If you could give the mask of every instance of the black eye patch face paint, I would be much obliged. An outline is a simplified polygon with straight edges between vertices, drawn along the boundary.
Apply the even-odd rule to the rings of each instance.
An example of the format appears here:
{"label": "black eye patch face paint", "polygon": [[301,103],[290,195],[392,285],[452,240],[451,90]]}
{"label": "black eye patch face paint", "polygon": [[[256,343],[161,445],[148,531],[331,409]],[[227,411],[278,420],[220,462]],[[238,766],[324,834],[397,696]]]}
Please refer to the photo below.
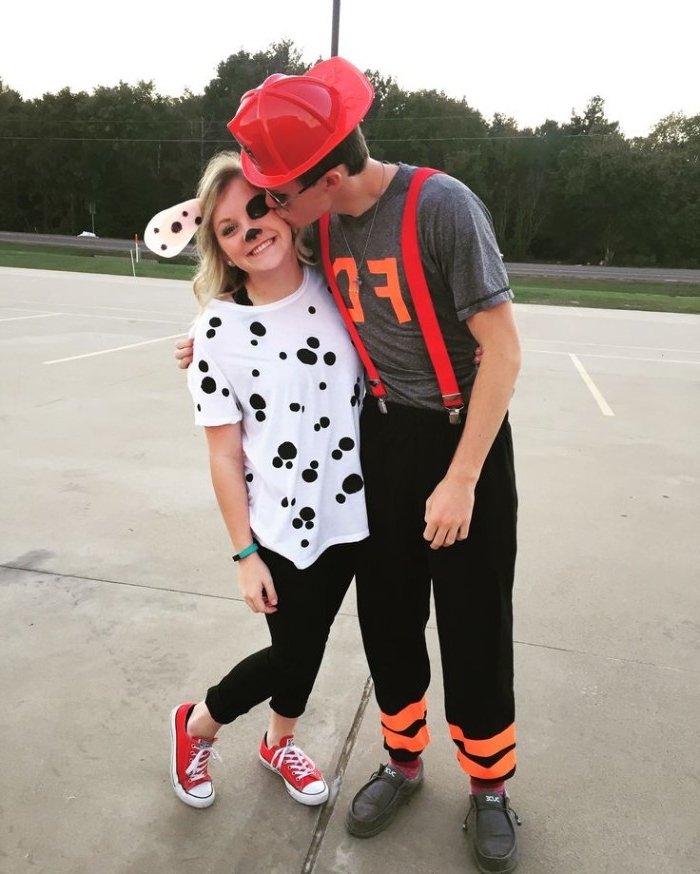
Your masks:
{"label": "black eye patch face paint", "polygon": [[250,219],[256,220],[265,216],[270,211],[270,207],[266,204],[265,193],[260,193],[249,200],[246,206],[246,211]]}

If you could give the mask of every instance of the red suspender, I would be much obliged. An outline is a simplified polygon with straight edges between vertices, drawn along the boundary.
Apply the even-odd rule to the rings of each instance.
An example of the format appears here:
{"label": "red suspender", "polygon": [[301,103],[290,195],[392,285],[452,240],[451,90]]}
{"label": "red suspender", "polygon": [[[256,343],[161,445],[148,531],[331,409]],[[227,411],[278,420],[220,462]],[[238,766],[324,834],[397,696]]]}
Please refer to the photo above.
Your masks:
{"label": "red suspender", "polygon": [[[410,182],[403,214],[401,241],[404,270],[418,319],[439,386],[443,403],[449,414],[450,424],[459,424],[464,404],[437,319],[423,269],[419,247],[417,220],[417,205],[420,189],[425,179],[439,171],[428,168],[421,168],[415,171]],[[374,364],[370,358],[339,290],[330,258],[330,217],[327,213],[319,219],[319,231],[321,254],[324,270],[337,305],[342,315],[356,349],[368,374],[371,394],[377,399],[382,412],[386,412],[385,400],[387,393]]]}
{"label": "red suspender", "polygon": [[354,322],[348,310],[337,283],[330,256],[330,214],[326,213],[319,220],[319,231],[321,255],[324,271],[337,306],[343,318],[357,352],[367,373],[371,393],[377,400],[381,411],[386,412],[385,400],[387,393],[379,374],[360,337]]}
{"label": "red suspender", "polygon": [[427,284],[420,255],[417,222],[417,207],[419,192],[424,180],[430,176],[440,172],[429,168],[420,168],[414,172],[409,186],[402,220],[402,254],[405,273],[420,325],[439,385],[443,403],[449,414],[451,424],[459,424],[464,404],[438,321]]}

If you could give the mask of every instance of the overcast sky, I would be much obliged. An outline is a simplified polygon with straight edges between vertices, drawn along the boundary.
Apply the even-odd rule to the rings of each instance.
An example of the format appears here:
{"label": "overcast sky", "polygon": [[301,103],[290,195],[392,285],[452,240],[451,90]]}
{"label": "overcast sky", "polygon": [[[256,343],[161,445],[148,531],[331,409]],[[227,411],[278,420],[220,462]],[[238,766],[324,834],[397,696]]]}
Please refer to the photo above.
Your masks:
{"label": "overcast sky", "polygon": [[[573,5],[556,0],[502,0],[471,5],[460,0],[397,3],[390,0],[340,0],[339,53],[363,70],[370,69],[393,78],[403,90],[435,89],[467,102],[489,120],[496,111],[513,117],[520,127],[535,126],[547,119],[568,122],[573,109],[580,113],[594,94],[604,98],[607,118],[620,123],[627,137],[647,134],[657,121],[671,113],[700,114],[700,75],[698,71],[699,0],[668,0],[646,3],[629,0],[591,0]],[[74,91],[151,79],[161,95],[180,96],[187,88],[198,94],[216,74],[217,64],[241,50],[251,53],[267,50],[274,41],[290,39],[309,63],[331,54],[333,0],[264,0],[256,3],[207,0],[203,2],[123,0],[109,4],[80,0],[64,3],[46,0],[7,0],[0,21],[0,79],[27,99],[69,87]]]}

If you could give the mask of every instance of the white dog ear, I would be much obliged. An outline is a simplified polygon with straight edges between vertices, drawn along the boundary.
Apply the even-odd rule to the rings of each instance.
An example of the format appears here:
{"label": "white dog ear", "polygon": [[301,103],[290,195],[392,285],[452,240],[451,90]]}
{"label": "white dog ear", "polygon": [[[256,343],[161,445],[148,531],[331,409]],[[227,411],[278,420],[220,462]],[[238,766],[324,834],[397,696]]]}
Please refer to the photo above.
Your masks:
{"label": "white dog ear", "polygon": [[149,221],[144,234],[144,241],[147,247],[154,253],[165,258],[171,258],[179,254],[190,241],[201,223],[202,215],[199,200],[195,198],[176,205],[161,211]]}

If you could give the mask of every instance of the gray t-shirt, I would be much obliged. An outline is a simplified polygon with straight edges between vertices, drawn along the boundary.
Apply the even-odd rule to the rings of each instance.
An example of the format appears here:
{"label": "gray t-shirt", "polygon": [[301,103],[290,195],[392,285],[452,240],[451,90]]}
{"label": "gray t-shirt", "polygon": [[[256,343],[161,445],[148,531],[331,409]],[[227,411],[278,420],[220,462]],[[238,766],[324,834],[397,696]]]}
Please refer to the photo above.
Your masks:
{"label": "gray t-shirt", "polygon": [[[334,215],[331,221],[331,257],[338,284],[362,339],[385,384],[389,400],[415,407],[444,410],[435,374],[408,289],[401,256],[401,232],[404,202],[414,167],[402,164],[379,202],[361,216]],[[463,397],[467,403],[476,372],[473,357],[477,343],[465,323],[473,314],[511,300],[513,296],[494,233],[490,214],[479,198],[459,180],[444,174],[436,174],[423,182],[418,203],[418,230],[423,267],[438,319]],[[356,289],[357,266],[361,285]]]}

